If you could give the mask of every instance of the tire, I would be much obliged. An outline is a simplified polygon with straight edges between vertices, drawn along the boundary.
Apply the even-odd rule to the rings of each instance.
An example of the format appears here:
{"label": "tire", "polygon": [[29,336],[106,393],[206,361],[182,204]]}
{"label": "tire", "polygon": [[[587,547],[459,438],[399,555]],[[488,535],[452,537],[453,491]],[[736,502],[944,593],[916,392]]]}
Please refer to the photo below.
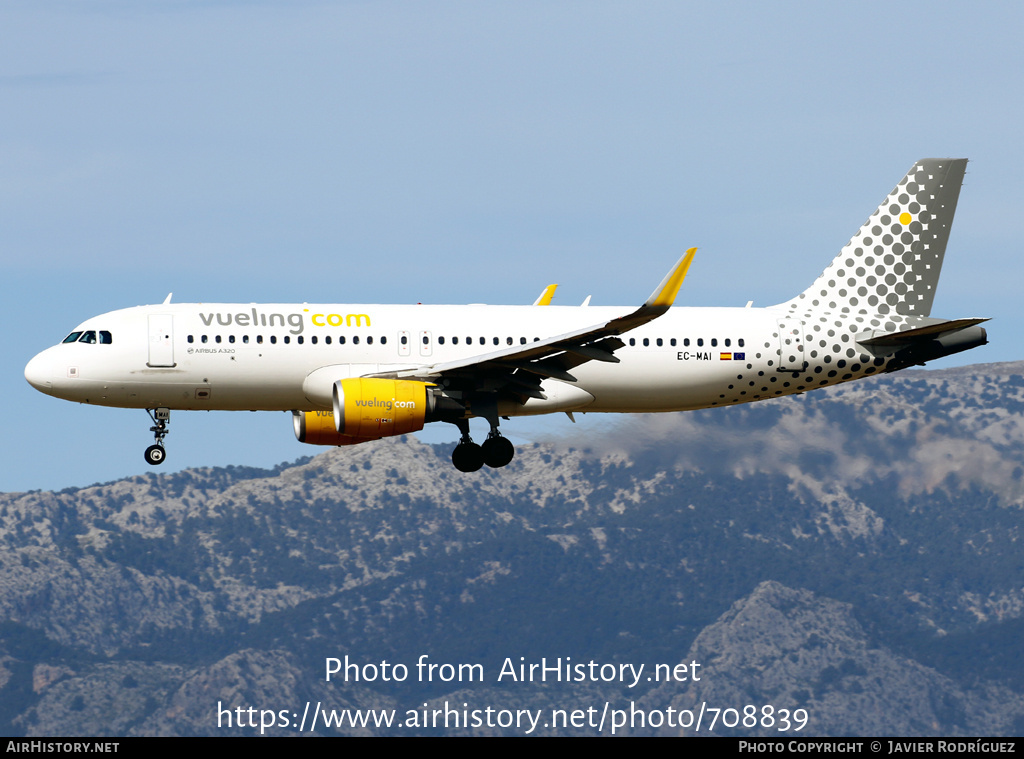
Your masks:
{"label": "tire", "polygon": [[513,445],[508,439],[501,436],[497,436],[486,439],[482,446],[483,459],[485,464],[492,468],[500,468],[506,466],[513,458],[515,454],[515,450]]}
{"label": "tire", "polygon": [[145,450],[144,457],[147,463],[154,466],[162,464],[166,458],[166,451],[161,445],[152,445]]}
{"label": "tire", "polygon": [[473,443],[460,443],[454,450],[452,454],[452,462],[456,469],[462,472],[472,472],[477,471],[484,465],[484,456],[483,451],[480,445]]}

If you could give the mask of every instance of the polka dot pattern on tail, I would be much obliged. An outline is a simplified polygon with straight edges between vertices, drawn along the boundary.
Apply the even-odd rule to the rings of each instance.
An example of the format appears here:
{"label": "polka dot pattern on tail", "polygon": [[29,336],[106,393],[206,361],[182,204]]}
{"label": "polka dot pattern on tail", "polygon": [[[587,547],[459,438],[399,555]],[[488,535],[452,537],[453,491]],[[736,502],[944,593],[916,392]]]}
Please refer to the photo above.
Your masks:
{"label": "polka dot pattern on tail", "polygon": [[845,314],[898,314],[906,316],[929,316],[966,165],[966,159],[926,159],[916,163],[811,287],[784,305],[792,312],[827,311]]}

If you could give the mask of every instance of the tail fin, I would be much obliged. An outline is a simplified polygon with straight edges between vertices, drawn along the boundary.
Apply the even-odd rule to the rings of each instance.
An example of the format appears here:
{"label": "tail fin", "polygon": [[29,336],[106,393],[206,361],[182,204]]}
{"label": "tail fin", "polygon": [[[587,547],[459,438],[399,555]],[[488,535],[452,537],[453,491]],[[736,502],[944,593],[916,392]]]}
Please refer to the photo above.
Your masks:
{"label": "tail fin", "polygon": [[781,305],[794,312],[808,310],[847,313],[898,314],[906,316],[929,316],[968,159],[924,159],[916,163],[814,283],[796,298]]}

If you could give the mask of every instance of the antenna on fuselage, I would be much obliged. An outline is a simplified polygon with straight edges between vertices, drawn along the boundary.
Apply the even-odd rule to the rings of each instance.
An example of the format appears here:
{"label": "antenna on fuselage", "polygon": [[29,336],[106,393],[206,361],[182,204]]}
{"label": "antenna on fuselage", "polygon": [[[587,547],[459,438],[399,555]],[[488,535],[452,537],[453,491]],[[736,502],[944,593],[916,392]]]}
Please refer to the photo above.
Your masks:
{"label": "antenna on fuselage", "polygon": [[173,293],[172,292],[167,295],[162,304],[164,305],[169,304],[170,304]]}

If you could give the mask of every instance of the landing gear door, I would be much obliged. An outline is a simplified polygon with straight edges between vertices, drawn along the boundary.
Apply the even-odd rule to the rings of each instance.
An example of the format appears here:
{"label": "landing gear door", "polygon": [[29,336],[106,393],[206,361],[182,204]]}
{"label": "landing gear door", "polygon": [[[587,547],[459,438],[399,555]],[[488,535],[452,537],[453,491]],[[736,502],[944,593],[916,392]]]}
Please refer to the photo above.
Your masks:
{"label": "landing gear door", "polygon": [[148,324],[149,340],[149,349],[147,365],[151,367],[175,367],[173,352],[173,315],[165,314],[163,315],[150,315]]}
{"label": "landing gear door", "polygon": [[805,358],[804,326],[802,321],[795,319],[786,319],[777,321],[779,341],[779,360],[778,371],[798,372],[803,371],[807,365]]}

